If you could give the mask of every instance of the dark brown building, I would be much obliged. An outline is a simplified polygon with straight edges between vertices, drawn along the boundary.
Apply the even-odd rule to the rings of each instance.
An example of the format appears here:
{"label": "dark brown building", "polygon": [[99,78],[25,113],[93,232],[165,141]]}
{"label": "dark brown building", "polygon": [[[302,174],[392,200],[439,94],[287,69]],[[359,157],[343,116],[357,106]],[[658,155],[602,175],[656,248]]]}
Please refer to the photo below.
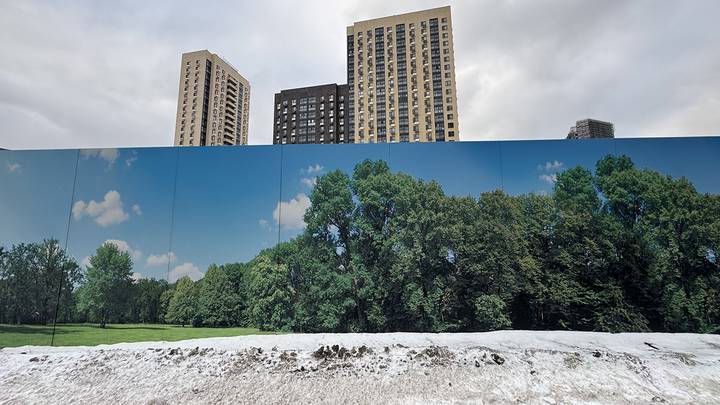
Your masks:
{"label": "dark brown building", "polygon": [[348,85],[327,84],[316,86],[284,90],[275,94],[273,144],[333,143],[352,143],[353,139],[348,139],[345,113],[348,108]]}

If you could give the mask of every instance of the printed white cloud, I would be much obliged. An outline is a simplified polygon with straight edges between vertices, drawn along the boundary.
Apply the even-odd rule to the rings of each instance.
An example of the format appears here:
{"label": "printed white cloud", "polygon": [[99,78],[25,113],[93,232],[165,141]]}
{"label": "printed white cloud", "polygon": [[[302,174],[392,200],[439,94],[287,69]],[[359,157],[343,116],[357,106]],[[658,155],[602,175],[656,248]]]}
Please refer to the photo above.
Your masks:
{"label": "printed white cloud", "polygon": [[554,173],[550,174],[543,174],[539,176],[539,179],[550,184],[554,184],[557,180],[557,173]]}
{"label": "printed white cloud", "polygon": [[7,168],[9,172],[13,173],[17,173],[21,172],[22,166],[18,163],[9,163],[8,161],[7,166]]}
{"label": "printed white cloud", "polygon": [[317,177],[313,177],[309,178],[301,178],[300,182],[304,185],[309,188],[313,188],[317,183]]}
{"label": "printed white cloud", "polygon": [[263,229],[270,231],[272,230],[272,227],[269,222],[265,219],[260,219],[258,222],[260,227]]}
{"label": "printed white cloud", "polygon": [[131,156],[126,159],[125,161],[126,167],[131,167],[134,162],[138,159],[137,152],[133,151]]}
{"label": "printed white cloud", "polygon": [[121,240],[110,239],[105,241],[105,243],[109,243],[116,246],[120,252],[127,252],[130,256],[134,263],[141,259],[142,253],[140,250],[132,249],[129,244],[125,241]]}
{"label": "printed white cloud", "polygon": [[204,275],[198,268],[197,266],[190,262],[186,262],[172,269],[169,274],[169,281],[172,283],[183,277],[188,276],[194,281],[201,279]]}
{"label": "printed white cloud", "polygon": [[72,210],[73,216],[77,221],[86,216],[93,218],[95,222],[104,227],[110,225],[122,223],[128,219],[129,215],[124,211],[120,193],[112,189],[105,194],[103,201],[99,202],[92,200],[88,203],[82,200],[78,201],[74,204]]}
{"label": "printed white cloud", "polygon": [[540,170],[551,171],[556,171],[561,169],[564,165],[564,163],[556,160],[552,161],[548,161],[543,164],[538,165],[538,169]]}
{"label": "printed white cloud", "polygon": [[117,159],[119,154],[118,149],[114,148],[107,148],[103,149],[85,149],[80,151],[81,156],[86,159],[93,158],[93,157],[100,158],[106,161],[108,165],[108,167],[113,165]]}
{"label": "printed white cloud", "polygon": [[151,267],[167,265],[169,263],[175,262],[177,258],[174,252],[170,252],[166,254],[156,255],[151,255],[147,257],[146,262],[146,266]]}
{"label": "printed white cloud", "polygon": [[319,164],[314,164],[316,165],[311,165],[306,169],[300,171],[306,173],[308,174],[319,173],[323,171],[324,169],[324,167]]}
{"label": "printed white cloud", "polygon": [[273,212],[273,219],[285,229],[302,229],[306,226],[303,218],[306,211],[311,205],[310,199],[303,193],[301,193],[289,201],[280,201]]}
{"label": "printed white cloud", "polygon": [[142,211],[140,206],[138,205],[140,204],[135,204],[131,206],[132,210],[136,215],[140,216],[142,215]]}

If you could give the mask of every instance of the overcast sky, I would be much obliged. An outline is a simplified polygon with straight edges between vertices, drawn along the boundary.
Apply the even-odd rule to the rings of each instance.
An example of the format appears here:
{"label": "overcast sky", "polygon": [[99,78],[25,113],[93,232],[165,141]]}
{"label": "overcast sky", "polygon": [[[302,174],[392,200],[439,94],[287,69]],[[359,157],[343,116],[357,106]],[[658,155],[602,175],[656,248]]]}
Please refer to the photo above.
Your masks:
{"label": "overcast sky", "polygon": [[273,94],[281,89],[345,81],[345,27],[355,21],[446,5],[452,5],[461,140],[563,138],[576,119],[592,117],[615,122],[617,136],[720,135],[720,0],[663,1],[430,1],[383,0],[341,1],[115,1],[54,1],[2,0],[0,10],[0,147],[15,149],[172,145],[181,53],[206,48],[230,61],[251,82],[250,144],[271,144]]}

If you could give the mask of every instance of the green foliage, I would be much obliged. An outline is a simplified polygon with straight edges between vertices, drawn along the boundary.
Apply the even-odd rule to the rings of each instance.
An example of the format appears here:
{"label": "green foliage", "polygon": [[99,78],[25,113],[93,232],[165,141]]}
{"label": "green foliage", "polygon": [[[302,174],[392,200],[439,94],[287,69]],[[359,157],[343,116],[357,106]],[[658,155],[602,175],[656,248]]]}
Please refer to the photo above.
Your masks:
{"label": "green foliage", "polygon": [[166,309],[162,305],[162,295],[170,288],[166,280],[147,279],[143,278],[136,281],[133,286],[131,295],[132,297],[129,314],[125,315],[130,322],[151,323],[162,323]]}
{"label": "green foliage", "polygon": [[170,298],[165,318],[166,322],[177,324],[183,326],[193,324],[196,319],[197,311],[197,287],[189,277],[185,276],[178,280],[173,290],[172,297]]}
{"label": "green foliage", "polygon": [[211,265],[203,278],[199,283],[198,299],[197,306],[197,315],[200,319],[202,324],[215,327],[235,325],[239,323],[240,309],[240,297],[238,291],[234,290],[229,277],[225,270],[215,265]]}
{"label": "green foliage", "polygon": [[15,245],[9,250],[0,247],[0,323],[16,323],[45,324],[53,321],[57,309],[61,318],[66,317],[69,309],[73,304],[72,290],[75,285],[83,279],[76,261],[67,256],[57,240],[45,240],[37,243]]}
{"label": "green foliage", "polygon": [[475,306],[477,322],[477,328],[482,331],[495,330],[507,328],[511,326],[511,321],[507,313],[506,303],[499,296],[492,294],[484,294],[475,299]]}
{"label": "green foliage", "polygon": [[85,275],[85,281],[78,291],[78,310],[87,314],[88,319],[98,323],[103,327],[110,321],[118,321],[127,308],[131,297],[132,275],[132,260],[127,252],[121,252],[113,243],[105,243],[96,250],[96,254],[90,258],[90,264]]}
{"label": "green foliage", "polygon": [[261,253],[252,263],[247,273],[247,296],[250,301],[246,311],[246,315],[250,322],[263,330],[287,330],[292,329],[293,323],[292,309],[293,309],[294,290],[290,282],[287,266],[276,262],[270,255]]}

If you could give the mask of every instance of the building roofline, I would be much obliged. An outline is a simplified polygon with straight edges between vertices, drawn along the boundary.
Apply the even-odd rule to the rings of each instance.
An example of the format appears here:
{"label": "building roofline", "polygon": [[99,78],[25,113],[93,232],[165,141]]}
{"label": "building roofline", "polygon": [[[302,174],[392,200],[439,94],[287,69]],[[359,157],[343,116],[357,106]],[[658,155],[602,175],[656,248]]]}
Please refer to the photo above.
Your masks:
{"label": "building roofline", "polygon": [[413,11],[405,13],[394,14],[389,16],[378,17],[354,22],[352,25],[347,26],[348,29],[352,28],[356,24],[360,24],[374,21],[378,20],[382,20],[395,18],[403,16],[411,16],[415,14],[421,14],[426,13],[443,10],[447,9],[449,12],[451,8],[450,4],[445,6],[437,7],[428,9]]}
{"label": "building roofline", "polygon": [[284,89],[274,94],[280,94],[283,92],[301,90],[305,90],[319,87],[330,86],[334,86],[339,87],[346,84],[330,83],[325,83],[327,84],[311,85],[312,86],[297,87],[285,89]]}

